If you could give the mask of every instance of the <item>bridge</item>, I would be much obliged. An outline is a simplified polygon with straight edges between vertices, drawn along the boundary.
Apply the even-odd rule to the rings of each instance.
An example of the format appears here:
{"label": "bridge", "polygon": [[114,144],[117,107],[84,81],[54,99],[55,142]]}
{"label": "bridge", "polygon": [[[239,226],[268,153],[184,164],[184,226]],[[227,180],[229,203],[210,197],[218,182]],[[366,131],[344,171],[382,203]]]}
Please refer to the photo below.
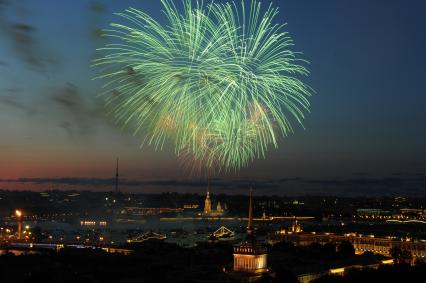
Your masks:
{"label": "bridge", "polygon": [[232,238],[235,234],[234,232],[224,226],[221,226],[221,227],[214,232],[213,231],[213,236],[219,239],[222,238]]}
{"label": "bridge", "polygon": [[18,242],[14,243],[10,243],[4,246],[4,248],[9,249],[20,249],[43,250],[58,251],[63,248],[64,248],[64,244],[53,244],[33,243],[25,243]]}
{"label": "bridge", "polygon": [[128,255],[134,252],[129,249],[124,249],[112,247],[102,247],[86,245],[71,244],[67,245],[63,244],[57,244],[51,243],[53,244],[37,243],[25,243],[17,242],[15,243],[10,243],[2,247],[6,250],[10,249],[32,251],[53,251],[57,252],[63,248],[82,249],[90,249],[94,250],[96,249],[100,249],[108,253],[119,253],[124,255]]}
{"label": "bridge", "polygon": [[166,236],[162,234],[150,231],[150,232],[145,233],[134,237],[126,241],[129,243],[141,243],[150,240],[165,240],[166,238]]}

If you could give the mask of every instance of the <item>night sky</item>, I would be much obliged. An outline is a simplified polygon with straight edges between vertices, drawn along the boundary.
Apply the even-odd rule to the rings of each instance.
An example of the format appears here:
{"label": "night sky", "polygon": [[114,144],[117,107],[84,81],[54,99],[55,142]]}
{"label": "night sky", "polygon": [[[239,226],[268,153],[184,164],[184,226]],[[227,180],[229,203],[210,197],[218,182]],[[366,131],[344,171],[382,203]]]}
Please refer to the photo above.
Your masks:
{"label": "night sky", "polygon": [[[307,117],[304,129],[297,127],[294,134],[281,141],[278,149],[271,149],[265,160],[258,160],[248,168],[237,173],[219,176],[216,185],[222,193],[246,187],[245,180],[254,182],[267,193],[293,194],[310,192],[323,193],[362,194],[377,193],[426,195],[426,98],[425,94],[426,62],[426,2],[422,0],[275,0],[271,2],[280,8],[279,22],[288,22],[287,28],[295,42],[294,51],[302,51],[309,64],[311,75],[306,81],[317,93],[312,99],[311,113]],[[178,187],[188,191],[205,188],[204,182],[187,174],[170,148],[158,153],[149,147],[139,148],[141,138],[122,131],[111,122],[96,97],[102,82],[92,80],[96,73],[90,66],[96,48],[105,44],[105,39],[99,37],[99,30],[107,27],[110,22],[123,20],[112,14],[130,7],[141,9],[162,21],[160,0],[116,1],[74,1],[42,0],[2,1],[0,5],[0,181],[0,189],[106,188],[110,184],[102,179],[114,177],[115,157],[120,157],[121,175],[129,181],[122,186],[142,191],[169,190]]]}

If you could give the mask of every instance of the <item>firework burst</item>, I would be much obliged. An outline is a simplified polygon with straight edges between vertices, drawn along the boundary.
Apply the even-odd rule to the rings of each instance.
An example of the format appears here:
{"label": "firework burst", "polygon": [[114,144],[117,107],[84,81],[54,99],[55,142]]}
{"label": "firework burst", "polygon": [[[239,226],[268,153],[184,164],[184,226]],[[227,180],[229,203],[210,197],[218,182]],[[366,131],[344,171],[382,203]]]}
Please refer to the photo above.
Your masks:
{"label": "firework burst", "polygon": [[298,78],[309,74],[304,65],[305,61],[299,58],[299,53],[291,51],[292,41],[281,25],[273,23],[279,11],[270,5],[263,13],[260,2],[253,0],[248,2],[218,4],[184,0],[182,13],[171,0],[161,0],[168,23],[161,24],[144,12],[131,8],[117,15],[124,19],[128,24],[111,23],[111,28],[103,33],[112,40],[110,44],[98,50],[103,54],[93,64],[101,68],[99,78],[106,80],[103,94],[112,109],[111,113],[122,126],[136,125],[133,133],[143,135],[143,144],[150,144],[161,150],[166,141],[172,142],[178,155],[192,155],[194,160],[201,161],[206,168],[215,167],[223,171],[237,170],[247,165],[256,158],[264,157],[269,146],[277,147],[279,137],[288,135],[292,130],[291,121],[301,124],[308,109],[311,89]]}

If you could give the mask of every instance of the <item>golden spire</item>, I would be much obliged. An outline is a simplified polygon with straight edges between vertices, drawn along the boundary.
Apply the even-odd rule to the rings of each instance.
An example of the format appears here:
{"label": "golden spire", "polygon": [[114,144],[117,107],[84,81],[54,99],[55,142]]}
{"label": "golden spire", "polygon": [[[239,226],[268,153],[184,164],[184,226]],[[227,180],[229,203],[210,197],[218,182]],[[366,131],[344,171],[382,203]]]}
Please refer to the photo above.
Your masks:
{"label": "golden spire", "polygon": [[210,192],[210,180],[208,179],[207,195],[206,196],[204,208],[204,213],[206,214],[210,214],[212,211],[211,205]]}
{"label": "golden spire", "polygon": [[253,221],[253,211],[252,194],[252,188],[250,188],[249,203],[248,223],[247,229],[247,233],[248,235],[252,235],[254,234]]}

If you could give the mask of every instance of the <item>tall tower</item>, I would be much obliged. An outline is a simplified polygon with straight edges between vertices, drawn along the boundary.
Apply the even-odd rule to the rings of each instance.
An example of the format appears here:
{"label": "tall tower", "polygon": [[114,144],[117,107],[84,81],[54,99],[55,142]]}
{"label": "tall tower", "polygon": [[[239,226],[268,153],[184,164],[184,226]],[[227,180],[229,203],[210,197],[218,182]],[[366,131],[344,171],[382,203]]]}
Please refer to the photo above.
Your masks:
{"label": "tall tower", "polygon": [[205,201],[204,210],[204,214],[211,214],[212,210],[212,207],[210,195],[210,182],[208,179],[208,184],[207,193]]}
{"label": "tall tower", "polygon": [[117,157],[116,163],[116,167],[115,182],[115,193],[119,193],[119,189],[118,185],[119,179],[119,160]]}
{"label": "tall tower", "polygon": [[242,277],[251,282],[252,282],[260,278],[263,274],[268,272],[267,265],[267,250],[259,244],[256,240],[254,231],[253,220],[253,209],[252,190],[250,190],[249,201],[248,216],[247,233],[246,240],[240,243],[240,245],[234,247],[234,251],[233,255],[234,259],[233,267],[233,271],[238,277]]}
{"label": "tall tower", "polygon": [[253,237],[254,235],[253,218],[253,211],[252,194],[252,188],[250,188],[249,199],[249,204],[248,217],[247,234],[248,237]]}

